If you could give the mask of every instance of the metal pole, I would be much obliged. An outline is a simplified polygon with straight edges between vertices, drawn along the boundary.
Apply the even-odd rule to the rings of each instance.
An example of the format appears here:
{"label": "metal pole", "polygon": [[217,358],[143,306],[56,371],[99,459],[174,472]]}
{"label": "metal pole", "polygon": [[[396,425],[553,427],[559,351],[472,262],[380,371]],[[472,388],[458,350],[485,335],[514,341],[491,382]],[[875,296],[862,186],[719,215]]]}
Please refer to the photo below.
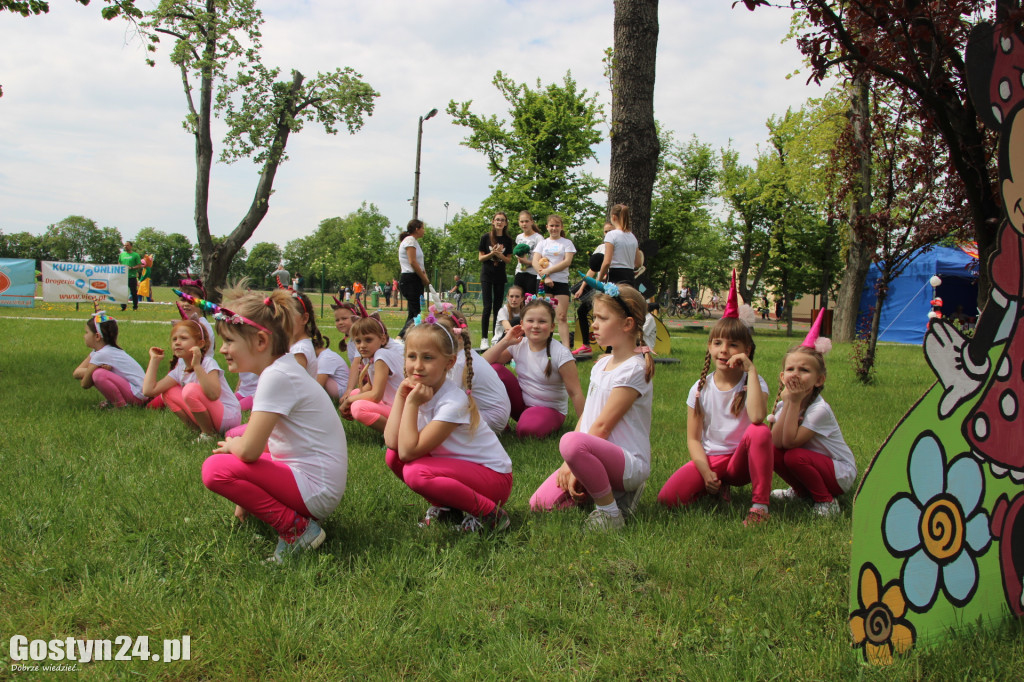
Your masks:
{"label": "metal pole", "polygon": [[416,156],[414,179],[414,190],[412,202],[413,208],[413,219],[418,219],[419,188],[420,178],[421,144],[422,140],[423,122],[431,118],[437,114],[437,109],[433,109],[425,116],[419,116],[417,137]]}

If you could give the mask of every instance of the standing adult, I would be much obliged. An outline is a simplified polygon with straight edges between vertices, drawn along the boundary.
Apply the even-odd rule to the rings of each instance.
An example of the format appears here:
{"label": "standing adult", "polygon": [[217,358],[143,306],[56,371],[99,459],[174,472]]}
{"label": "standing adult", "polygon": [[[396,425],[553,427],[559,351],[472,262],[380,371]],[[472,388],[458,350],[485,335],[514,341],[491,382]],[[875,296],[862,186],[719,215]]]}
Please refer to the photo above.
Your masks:
{"label": "standing adult", "polygon": [[[138,309],[138,276],[139,272],[143,267],[141,264],[141,255],[133,250],[133,242],[127,241],[124,244],[124,249],[119,255],[119,264],[127,267],[128,284],[133,311]],[[121,311],[127,310],[127,304],[121,304]]]}
{"label": "standing adult", "polygon": [[275,278],[275,285],[272,285],[272,289],[275,286],[279,288],[287,288],[292,280],[290,272],[285,267],[283,262],[280,262],[276,270],[271,273],[271,277]]}
{"label": "standing adult", "polygon": [[525,210],[520,212],[518,220],[519,226],[522,231],[515,239],[516,245],[525,244],[529,246],[530,252],[516,257],[517,261],[516,273],[514,277],[514,284],[522,288],[524,293],[536,295],[537,291],[537,273],[533,265],[533,254],[544,237],[538,230],[532,214]]}
{"label": "standing adult", "polygon": [[507,215],[503,212],[498,212],[493,216],[491,229],[480,238],[478,258],[481,263],[482,323],[481,349],[488,348],[489,329],[497,324],[497,316],[504,299],[504,291],[507,280],[506,265],[511,261],[514,243],[507,233],[508,223]]}
{"label": "standing adult", "polygon": [[393,279],[388,297],[388,305],[391,306],[391,298],[393,298],[398,306],[401,311],[401,299],[399,295],[399,291],[398,282],[396,279]]}
{"label": "standing adult", "polygon": [[625,284],[634,285],[634,271],[642,264],[642,257],[639,251],[637,238],[632,234],[630,223],[629,208],[623,204],[616,204],[612,209],[610,215],[610,221],[614,229],[605,234],[605,252],[598,279],[617,284]]}
{"label": "standing adult", "polygon": [[569,304],[569,271],[576,249],[572,242],[564,236],[564,225],[561,216],[552,213],[547,220],[547,229],[549,236],[541,242],[534,254],[534,267],[537,271],[539,280],[543,282],[546,292],[556,299],[556,318],[561,343],[568,348],[570,344],[567,316]]}
{"label": "standing adult", "polygon": [[406,231],[399,235],[400,240],[399,253],[400,268],[401,272],[399,286],[402,295],[407,302],[407,319],[399,335],[403,339],[406,331],[413,323],[414,318],[420,313],[421,308],[420,299],[429,283],[429,279],[425,272],[424,255],[418,240],[424,235],[425,231],[424,223],[417,219],[411,219],[408,224]]}

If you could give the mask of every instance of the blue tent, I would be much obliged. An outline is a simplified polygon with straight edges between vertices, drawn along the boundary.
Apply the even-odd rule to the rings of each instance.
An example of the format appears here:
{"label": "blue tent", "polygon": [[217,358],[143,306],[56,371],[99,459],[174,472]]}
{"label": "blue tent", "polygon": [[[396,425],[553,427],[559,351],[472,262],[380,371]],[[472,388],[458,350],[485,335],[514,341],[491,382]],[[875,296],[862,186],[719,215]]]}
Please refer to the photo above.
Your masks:
{"label": "blue tent", "polygon": [[[943,281],[935,293],[943,301],[942,314],[946,318],[958,312],[972,318],[977,316],[977,289],[978,261],[957,248],[934,247],[926,251],[921,248],[911,256],[911,260],[900,275],[891,284],[881,312],[879,330],[879,341],[915,344],[921,344],[926,331],[933,293],[929,279],[937,274]],[[877,264],[872,264],[861,296],[858,320],[858,334],[865,334],[870,328],[871,315],[877,298],[875,287],[880,274]]]}

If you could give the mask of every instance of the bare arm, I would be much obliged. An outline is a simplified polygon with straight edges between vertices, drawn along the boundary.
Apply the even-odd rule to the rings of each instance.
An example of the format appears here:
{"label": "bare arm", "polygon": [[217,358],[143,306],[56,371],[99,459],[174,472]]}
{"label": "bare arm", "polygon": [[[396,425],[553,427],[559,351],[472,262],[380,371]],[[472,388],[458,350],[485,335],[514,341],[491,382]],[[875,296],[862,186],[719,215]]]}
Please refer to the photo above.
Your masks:
{"label": "bare arm", "polygon": [[219,443],[219,447],[213,452],[223,454],[234,454],[241,460],[247,462],[255,462],[267,450],[269,437],[280,417],[277,413],[258,411],[253,411],[247,424],[245,432],[241,437],[227,438]]}
{"label": "bare arm", "polygon": [[613,388],[604,407],[592,425],[588,433],[604,439],[608,438],[614,428],[641,394],[634,389],[623,385]]}
{"label": "bare arm", "polygon": [[582,416],[585,402],[585,398],[580,385],[577,366],[575,362],[570,361],[562,365],[558,370],[574,407],[577,417]]}
{"label": "bare arm", "polygon": [[613,243],[605,242],[605,251],[603,261],[597,276],[598,281],[606,281],[608,273],[612,260],[615,248]]}
{"label": "bare arm", "polygon": [[687,420],[687,445],[690,456],[705,483],[705,487],[708,493],[716,494],[720,487],[721,483],[718,477],[710,467],[709,461],[702,442],[703,418],[696,413],[695,409],[688,407]]}

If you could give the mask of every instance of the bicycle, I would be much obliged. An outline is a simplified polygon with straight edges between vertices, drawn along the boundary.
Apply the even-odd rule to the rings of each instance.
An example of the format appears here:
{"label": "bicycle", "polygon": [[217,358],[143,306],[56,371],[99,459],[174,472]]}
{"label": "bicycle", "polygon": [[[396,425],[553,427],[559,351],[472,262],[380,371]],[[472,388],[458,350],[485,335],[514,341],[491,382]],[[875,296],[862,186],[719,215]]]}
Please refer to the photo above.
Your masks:
{"label": "bicycle", "polygon": [[[469,318],[475,316],[477,312],[477,307],[474,301],[469,296],[469,294],[464,294],[462,298],[461,304],[456,307],[462,313],[464,317]],[[456,295],[449,292],[444,292],[442,295],[442,300],[455,304],[456,300]]]}

